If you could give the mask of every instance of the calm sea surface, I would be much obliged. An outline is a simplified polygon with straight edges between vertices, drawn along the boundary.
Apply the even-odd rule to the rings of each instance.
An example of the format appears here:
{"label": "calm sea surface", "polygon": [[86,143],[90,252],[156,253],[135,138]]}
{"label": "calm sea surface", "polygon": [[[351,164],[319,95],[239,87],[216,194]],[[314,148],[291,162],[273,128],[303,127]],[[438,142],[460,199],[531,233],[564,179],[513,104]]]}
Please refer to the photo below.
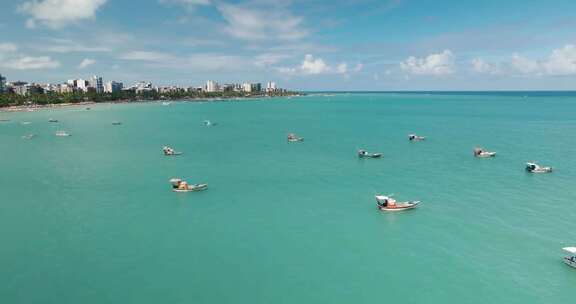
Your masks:
{"label": "calm sea surface", "polygon": [[[576,295],[576,271],[561,263],[562,247],[576,244],[576,96],[389,94],[365,93],[235,102],[111,105],[96,105],[89,112],[82,107],[19,113],[0,113],[0,136],[0,303],[86,303],[155,303],[346,303],[573,303]],[[394,193],[398,200],[422,200],[421,208],[403,213],[382,213],[376,209],[373,195]],[[192,182],[207,182],[211,188],[201,193],[172,193],[168,179],[181,176]],[[546,175],[529,175],[522,170],[527,160],[555,167],[556,172]],[[499,152],[495,159],[474,159],[471,152],[476,145]],[[355,155],[358,148],[384,153],[384,158],[359,160]],[[184,152],[183,156],[167,158],[160,151],[165,144]],[[304,142],[288,144],[285,135],[292,131],[306,138]],[[412,132],[429,137],[425,142],[410,143],[406,136]],[[72,137],[54,137],[56,130],[68,130]],[[219,123],[214,128],[201,125],[205,118]],[[20,138],[30,132],[38,135],[32,141]],[[49,118],[59,119],[60,123],[48,123]]]}

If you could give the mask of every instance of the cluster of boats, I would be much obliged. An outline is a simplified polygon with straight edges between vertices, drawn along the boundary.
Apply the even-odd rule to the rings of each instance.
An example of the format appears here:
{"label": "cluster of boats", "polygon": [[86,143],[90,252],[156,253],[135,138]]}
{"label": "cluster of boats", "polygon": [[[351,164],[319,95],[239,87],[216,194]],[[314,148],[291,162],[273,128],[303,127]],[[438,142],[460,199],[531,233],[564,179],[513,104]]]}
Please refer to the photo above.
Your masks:
{"label": "cluster of boats", "polygon": [[[180,178],[173,178],[169,181],[172,186],[172,190],[175,192],[194,192],[206,190],[209,186],[205,183],[191,184],[185,181]],[[162,148],[164,155],[169,156],[181,155],[182,153],[174,150],[174,149],[168,146],[165,146]]]}

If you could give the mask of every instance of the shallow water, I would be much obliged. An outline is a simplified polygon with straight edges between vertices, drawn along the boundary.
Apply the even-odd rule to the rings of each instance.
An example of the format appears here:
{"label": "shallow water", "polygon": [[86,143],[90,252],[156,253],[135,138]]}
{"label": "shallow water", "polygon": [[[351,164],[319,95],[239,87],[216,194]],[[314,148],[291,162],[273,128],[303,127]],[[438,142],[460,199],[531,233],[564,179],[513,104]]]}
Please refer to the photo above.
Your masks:
{"label": "shallow water", "polygon": [[[0,299],[2,303],[378,303],[569,303],[573,302],[576,271],[562,264],[560,247],[576,245],[576,159],[576,96],[543,97],[452,95],[382,94],[369,93],[236,102],[106,105],[31,112],[0,114],[10,122],[0,122]],[[421,208],[403,213],[381,213],[376,209],[373,195],[394,193],[399,200],[422,200]],[[199,193],[173,193],[167,180],[180,176],[192,182],[208,182],[210,189]],[[525,161],[536,161],[557,169],[550,175],[530,175],[523,171]],[[495,159],[474,159],[471,152],[476,145],[499,152]],[[357,159],[356,149],[385,153],[382,159]],[[177,157],[164,157],[160,150],[165,144],[185,153]],[[306,138],[302,143],[286,143],[286,134],[292,131]],[[412,132],[428,137],[424,142],[410,143],[406,136]],[[69,131],[70,137],[54,137],[56,130]],[[213,127],[202,126],[206,118],[219,124]],[[32,132],[38,135],[29,141],[20,137]],[[60,123],[48,123],[49,118],[59,119]]]}

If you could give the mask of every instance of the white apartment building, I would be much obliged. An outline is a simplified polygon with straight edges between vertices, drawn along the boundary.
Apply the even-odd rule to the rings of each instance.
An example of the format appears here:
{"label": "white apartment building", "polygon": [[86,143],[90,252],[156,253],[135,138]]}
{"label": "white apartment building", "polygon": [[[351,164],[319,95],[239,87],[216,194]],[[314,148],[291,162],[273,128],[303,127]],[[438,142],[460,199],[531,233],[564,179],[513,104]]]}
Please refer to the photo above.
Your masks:
{"label": "white apartment building", "polygon": [[205,89],[206,92],[217,92],[219,90],[219,86],[217,82],[210,80],[208,81],[207,81]]}

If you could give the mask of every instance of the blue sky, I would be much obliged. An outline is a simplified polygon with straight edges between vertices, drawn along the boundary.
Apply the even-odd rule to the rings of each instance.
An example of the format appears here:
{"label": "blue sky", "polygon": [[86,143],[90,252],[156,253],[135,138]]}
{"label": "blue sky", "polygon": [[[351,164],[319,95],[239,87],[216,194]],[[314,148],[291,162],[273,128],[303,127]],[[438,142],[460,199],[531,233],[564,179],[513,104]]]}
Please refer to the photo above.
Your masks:
{"label": "blue sky", "polygon": [[210,78],[221,82],[259,82],[276,81],[280,86],[300,90],[413,90],[576,89],[576,1],[525,1],[357,0],[326,1],[314,0],[264,0],[242,1],[193,0],[2,0],[0,15],[0,72],[11,81],[61,82],[73,78],[86,78],[96,73],[106,80],[118,80],[129,84],[142,79],[156,84],[200,85]]}

